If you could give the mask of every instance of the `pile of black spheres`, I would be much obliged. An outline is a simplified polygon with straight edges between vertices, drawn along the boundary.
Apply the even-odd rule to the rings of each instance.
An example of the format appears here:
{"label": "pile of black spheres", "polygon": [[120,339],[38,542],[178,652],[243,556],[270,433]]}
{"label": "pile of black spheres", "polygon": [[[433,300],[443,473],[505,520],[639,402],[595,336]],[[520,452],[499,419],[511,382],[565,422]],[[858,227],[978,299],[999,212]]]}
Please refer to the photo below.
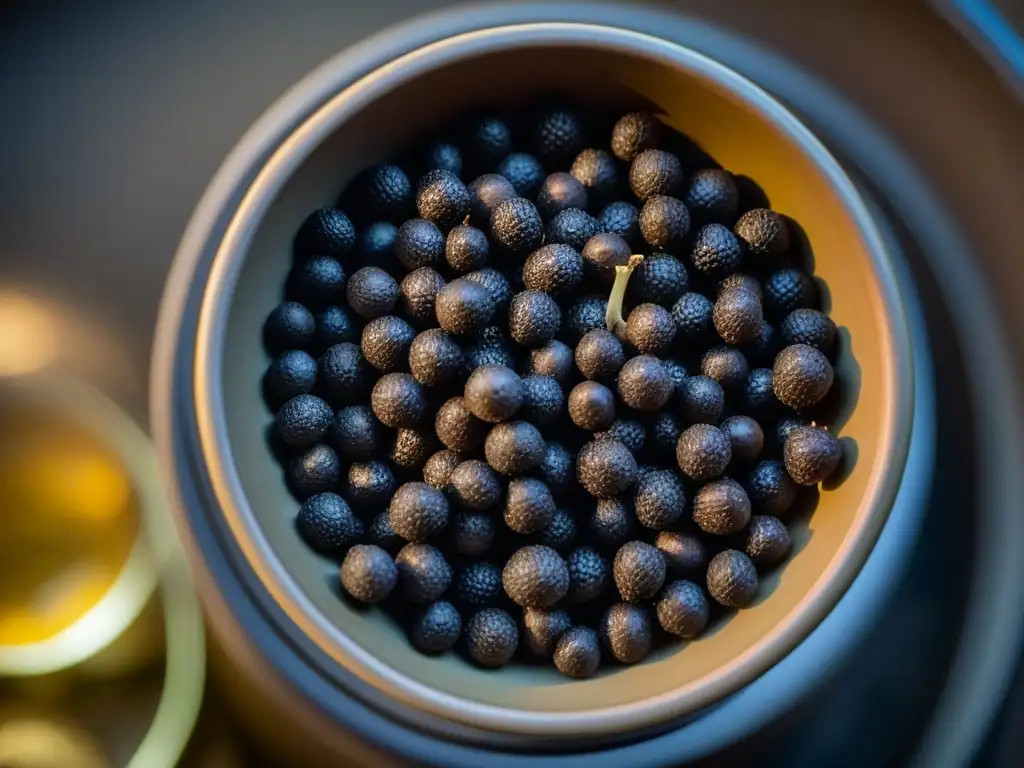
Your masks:
{"label": "pile of black spheres", "polygon": [[791,550],[786,520],[802,486],[816,486],[838,470],[841,444],[820,422],[834,378],[837,326],[818,309],[818,286],[805,269],[793,222],[773,211],[754,182],[731,174],[649,113],[636,112],[611,120],[567,106],[544,106],[520,123],[496,115],[472,116],[394,164],[374,165],[354,179],[335,206],[314,211],[298,229],[285,299],[265,321],[265,344],[273,358],[262,384],[276,421],[269,440],[301,505],[296,529],[313,550],[340,563],[341,588],[355,602],[381,605],[399,618],[416,648],[434,654],[456,648],[479,666],[501,667],[515,656],[548,658],[566,676],[589,677],[604,660],[635,664],[665,639],[698,637],[715,611],[743,608],[756,597],[759,574],[780,564]]}

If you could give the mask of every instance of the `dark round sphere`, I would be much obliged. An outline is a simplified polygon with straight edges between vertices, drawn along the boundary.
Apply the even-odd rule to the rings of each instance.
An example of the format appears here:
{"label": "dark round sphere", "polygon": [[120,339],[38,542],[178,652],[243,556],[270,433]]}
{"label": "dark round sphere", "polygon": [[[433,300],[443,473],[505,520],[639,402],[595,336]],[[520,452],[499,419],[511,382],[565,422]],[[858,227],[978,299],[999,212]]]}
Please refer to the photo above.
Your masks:
{"label": "dark round sphere", "polygon": [[571,208],[586,210],[588,201],[587,191],[582,182],[571,174],[563,172],[558,172],[548,175],[542,184],[536,199],[536,205],[543,219],[550,220],[562,211]]}
{"label": "dark round sphere", "polygon": [[642,208],[639,217],[639,228],[644,239],[650,246],[663,250],[670,250],[680,245],[690,231],[690,216],[685,204],[676,198],[663,195],[656,195],[647,199]]}
{"label": "dark round sphere", "polygon": [[308,349],[313,341],[316,328],[315,318],[308,308],[302,304],[292,301],[286,301],[275,307],[268,316],[264,326],[264,339],[269,352],[280,353],[290,350]]}
{"label": "dark round sphere", "polygon": [[268,393],[279,403],[302,394],[308,394],[315,386],[317,375],[317,364],[315,359],[304,350],[290,350],[274,359],[266,372],[264,380]]}
{"label": "dark round sphere", "polygon": [[505,122],[493,115],[482,115],[473,118],[465,123],[460,134],[461,143],[464,148],[465,158],[468,165],[474,168],[485,171],[493,170],[502,159],[508,155],[512,147],[512,137],[511,130]]}
{"label": "dark round sphere", "polygon": [[390,271],[395,267],[401,266],[395,257],[393,251],[399,228],[395,224],[385,221],[378,221],[366,227],[361,233],[357,246],[358,258],[362,264],[371,264],[383,267]]}
{"label": "dark round sphere", "polygon": [[752,509],[759,514],[780,517],[786,514],[797,497],[798,486],[788,473],[783,462],[775,460],[765,460],[758,463],[746,479],[745,488],[752,505]]}
{"label": "dark round sphere", "polygon": [[588,213],[578,208],[566,208],[555,215],[547,227],[546,236],[546,242],[550,244],[567,244],[577,251],[581,251],[590,239],[599,233],[600,227],[598,221]]}
{"label": "dark round sphere", "polygon": [[687,477],[696,482],[705,482],[721,475],[726,469],[732,457],[729,437],[719,428],[705,424],[694,424],[686,429],[681,435],[677,445],[676,458],[680,469]]}
{"label": "dark round sphere", "polygon": [[616,585],[624,601],[633,603],[648,600],[654,597],[663,585],[666,572],[665,561],[659,550],[652,545],[639,541],[625,543],[617,552],[613,564],[613,574]]}
{"label": "dark round sphere", "polygon": [[693,267],[697,272],[709,280],[720,281],[739,270],[742,260],[742,248],[738,239],[728,228],[718,224],[706,224],[697,230],[691,252],[690,260]]}
{"label": "dark round sphere", "polygon": [[536,539],[538,543],[552,548],[561,553],[566,552],[573,546],[577,536],[577,527],[575,517],[564,508],[556,508],[555,512],[547,526],[537,534]]}
{"label": "dark round sphere", "polygon": [[570,418],[580,428],[592,431],[603,430],[610,426],[615,417],[615,395],[609,388],[595,381],[587,381],[579,384],[570,392],[568,400],[568,410]]}
{"label": "dark round sphere", "polygon": [[803,308],[795,310],[787,315],[779,327],[782,344],[789,346],[797,344],[803,344],[816,348],[827,356],[832,354],[835,348],[837,331],[834,321],[816,309]]}
{"label": "dark round sphere", "polygon": [[594,235],[586,241],[581,252],[584,263],[585,273],[610,286],[614,282],[616,274],[616,267],[626,266],[633,251],[629,244],[621,235],[609,232],[602,232]]}
{"label": "dark round sphere", "polygon": [[565,409],[565,396],[557,381],[552,377],[530,374],[522,379],[524,397],[522,406],[520,410],[520,417],[536,425],[544,427],[551,426],[561,417]]}
{"label": "dark round sphere", "polygon": [[688,274],[684,265],[673,256],[660,252],[646,258],[634,271],[630,279],[629,290],[637,302],[650,302],[670,307],[687,292],[689,285]]}
{"label": "dark round sphere", "polygon": [[493,469],[483,461],[469,460],[460,463],[453,469],[449,478],[449,490],[451,499],[461,507],[474,510],[484,510],[494,507],[501,499],[503,488],[502,480]]}
{"label": "dark round sphere", "polygon": [[771,273],[763,285],[765,310],[768,317],[779,321],[797,309],[812,308],[817,300],[818,291],[813,279],[803,271],[793,268],[783,268]]}
{"label": "dark round sphere", "polygon": [[714,326],[719,336],[728,344],[739,345],[755,343],[760,335],[764,321],[761,303],[754,292],[738,286],[721,292],[714,306],[713,315]]}
{"label": "dark round sphere", "polygon": [[429,605],[415,616],[409,628],[410,638],[414,646],[422,652],[429,654],[442,653],[451,649],[459,638],[461,631],[461,618],[457,610],[450,602],[438,601]]}
{"label": "dark round sphere", "polygon": [[537,249],[542,244],[544,232],[541,218],[533,203],[521,196],[504,201],[494,207],[489,224],[492,241],[511,256],[525,256]]}
{"label": "dark round sphere", "polygon": [[537,467],[545,457],[545,445],[543,437],[537,428],[527,422],[517,421],[503,423],[495,425],[488,434],[484,446],[484,452],[488,464],[502,474],[514,476],[523,474]]}
{"label": "dark round sphere", "polygon": [[455,451],[444,449],[436,452],[429,457],[423,467],[423,480],[432,487],[442,491],[448,491],[452,471],[462,462],[462,457]]}
{"label": "dark round sphere", "polygon": [[301,501],[319,493],[331,491],[335,488],[341,473],[341,462],[335,451],[330,447],[322,443],[317,443],[289,460],[286,471],[289,486],[295,496]]}
{"label": "dark round sphere", "polygon": [[485,229],[489,227],[491,214],[500,203],[519,196],[514,187],[505,177],[494,173],[489,173],[476,178],[469,186],[471,202],[471,223],[478,228]]}
{"label": "dark round sphere", "polygon": [[593,496],[600,499],[612,498],[622,493],[632,486],[636,480],[637,472],[636,460],[627,447],[618,441],[605,439],[592,441],[584,445],[577,456],[576,468],[578,480],[585,490]]}
{"label": "dark round sphere", "polygon": [[423,219],[409,219],[400,226],[394,243],[394,255],[405,268],[411,271],[422,267],[439,265],[443,261],[445,241],[445,235],[434,223]]}
{"label": "dark round sphere", "polygon": [[680,579],[667,585],[658,596],[656,604],[656,613],[660,626],[668,633],[687,639],[697,637],[706,628],[710,615],[710,606],[702,589],[695,583]]}
{"label": "dark round sphere", "polygon": [[277,434],[285,445],[292,449],[308,448],[322,439],[330,428],[333,416],[330,406],[322,399],[313,395],[301,394],[287,401],[279,410],[275,418],[275,426]]}
{"label": "dark round sphere", "polygon": [[560,672],[568,677],[580,679],[592,676],[597,670],[601,663],[600,647],[597,634],[594,630],[587,627],[573,627],[564,633],[558,640],[553,655],[554,666]]}
{"label": "dark round sphere", "polygon": [[631,203],[624,201],[618,201],[609,204],[599,213],[598,220],[601,232],[620,236],[632,248],[639,247],[643,241],[639,226],[639,209]]}
{"label": "dark round sphere", "polygon": [[414,603],[430,603],[441,597],[450,587],[453,575],[452,568],[438,549],[428,544],[418,543],[410,543],[403,547],[394,558],[398,571],[398,585],[403,598]]}
{"label": "dark round sphere", "polygon": [[485,234],[482,230],[472,226],[460,224],[451,229],[446,239],[445,252],[445,258],[448,264],[456,274],[462,275],[487,266],[490,261],[489,243]]}
{"label": "dark round sphere", "polygon": [[655,196],[670,196],[680,189],[684,176],[680,161],[674,154],[658,149],[646,149],[635,156],[631,164],[629,174],[629,183],[632,190],[639,200],[646,201]]}
{"label": "dark round sphere", "polygon": [[326,256],[314,256],[296,265],[290,274],[286,286],[287,297],[297,301],[314,311],[319,311],[334,303],[342,296],[345,288],[346,274],[341,264],[333,258]]}
{"label": "dark round sphere", "polygon": [[746,535],[745,552],[752,561],[758,568],[769,569],[781,564],[789,555],[792,545],[790,533],[784,524],[775,517],[756,515],[751,518]]}
{"label": "dark round sphere", "polygon": [[301,258],[316,255],[323,255],[340,259],[344,257],[352,250],[356,240],[355,227],[345,213],[335,208],[321,208],[310,214],[299,229],[295,241],[296,255]]}
{"label": "dark round sphere", "polygon": [[458,146],[446,140],[442,139],[432,142],[420,154],[419,164],[423,171],[438,170],[448,171],[457,176],[461,176],[463,168],[462,154]]}
{"label": "dark round sphere", "polygon": [[408,370],[409,352],[416,334],[412,326],[403,319],[393,316],[384,316],[373,319],[366,324],[361,335],[360,349],[366,361],[383,373],[391,373]]}
{"label": "dark round sphere", "polygon": [[538,475],[545,481],[552,493],[557,498],[563,497],[576,488],[575,481],[575,457],[562,445],[553,441],[548,441],[545,447],[540,464],[537,468]]}
{"label": "dark round sphere", "polygon": [[635,527],[635,517],[630,505],[621,498],[600,499],[587,521],[587,526],[592,539],[598,546],[610,551],[616,550],[620,546],[630,537]]}
{"label": "dark round sphere", "polygon": [[423,541],[437,534],[447,525],[450,513],[446,497],[443,492],[423,482],[409,482],[399,487],[393,495],[388,510],[389,522],[393,530],[406,541],[415,542]]}
{"label": "dark round sphere", "polygon": [[559,554],[551,548],[540,545],[529,545],[518,550],[510,556],[503,570],[502,577],[505,592],[512,601],[524,608],[548,608],[566,596],[569,586],[569,572],[565,562]]}
{"label": "dark round sphere", "polygon": [[720,426],[721,431],[725,434],[730,443],[733,461],[745,463],[754,461],[759,457],[764,445],[764,433],[759,423],[749,416],[737,415],[725,419]]}
{"label": "dark round sphere", "polygon": [[530,139],[539,157],[550,167],[566,167],[583,148],[584,124],[582,116],[574,109],[563,106],[549,106],[541,110],[534,120],[530,133]]}
{"label": "dark round sphere", "polygon": [[471,280],[460,277],[441,288],[436,297],[435,311],[438,322],[443,330],[449,333],[463,335],[478,331],[487,326],[496,309],[491,295],[486,288]]}
{"label": "dark round sphere", "polygon": [[557,340],[552,340],[542,347],[532,350],[530,354],[530,371],[535,374],[552,377],[563,387],[567,386],[571,381],[574,358],[573,350],[564,343]]}
{"label": "dark round sphere", "polygon": [[561,324],[561,310],[553,298],[545,293],[533,290],[526,290],[515,295],[512,299],[509,310],[509,332],[513,339],[522,346],[532,348],[543,346],[552,340],[558,332]]}
{"label": "dark round sphere", "polygon": [[658,358],[648,355],[639,355],[627,361],[620,371],[617,382],[619,396],[627,406],[638,410],[655,411],[664,407],[675,392],[675,385],[665,367]]}
{"label": "dark round sphere", "polygon": [[469,565],[461,571],[456,580],[455,591],[456,599],[460,605],[470,610],[478,610],[500,604],[504,598],[501,576],[501,569],[489,562],[476,562]]}
{"label": "dark round sphere", "polygon": [[634,506],[636,518],[644,527],[654,530],[662,530],[682,518],[686,507],[686,495],[681,478],[672,470],[664,469],[647,473],[637,481],[634,496]]}
{"label": "dark round sphere", "polygon": [[736,550],[724,550],[711,559],[707,571],[707,585],[709,593],[717,602],[728,608],[742,608],[748,605],[757,593],[758,587],[758,578],[756,568],[748,556]]}
{"label": "dark round sphere", "polygon": [[351,198],[354,207],[362,213],[364,218],[369,221],[389,221],[395,223],[400,222],[411,214],[413,189],[408,177],[400,167],[392,164],[380,164],[371,167],[359,175],[343,196],[343,199]]}
{"label": "dark round sphere", "polygon": [[676,334],[676,327],[670,312],[662,306],[652,303],[644,303],[634,308],[629,314],[626,324],[626,335],[629,342],[642,354],[661,356],[668,354],[672,349]]}
{"label": "dark round sphere", "polygon": [[600,620],[599,631],[603,644],[617,661],[624,664],[636,664],[648,656],[652,642],[652,630],[649,611],[644,607],[626,602],[611,605]]}
{"label": "dark round sphere", "polygon": [[354,462],[349,466],[346,482],[342,492],[347,501],[361,514],[386,508],[397,486],[396,479],[390,467],[383,461],[374,460],[363,462]]}
{"label": "dark round sphere", "polygon": [[671,531],[660,531],[655,541],[655,545],[662,554],[669,569],[682,576],[690,576],[702,573],[707,563],[707,553],[704,545],[698,537],[690,534]]}
{"label": "dark round sphere", "polygon": [[345,406],[335,414],[330,431],[330,441],[341,457],[350,460],[359,460],[372,458],[380,450],[383,429],[367,405]]}
{"label": "dark round sphere", "polygon": [[464,396],[465,405],[472,414],[485,422],[496,423],[508,420],[513,417],[523,404],[525,394],[522,380],[514,371],[502,366],[485,366],[475,369],[466,382]]}
{"label": "dark round sphere", "polygon": [[394,428],[410,428],[416,426],[425,416],[428,404],[426,395],[422,388],[410,374],[402,373],[390,373],[381,377],[374,386],[371,395],[371,408],[377,419],[386,426]]}
{"label": "dark round sphere", "polygon": [[751,506],[748,497],[740,484],[730,479],[726,478],[710,482],[700,488],[694,499],[692,512],[693,520],[703,532],[718,536],[728,536],[739,532],[748,524],[751,514]]}
{"label": "dark round sphere", "polygon": [[651,447],[653,451],[661,460],[670,461],[674,459],[678,440],[685,426],[676,415],[668,411],[663,411],[656,414],[650,426],[651,440]]}
{"label": "dark round sphere", "polygon": [[560,610],[550,611],[534,608],[526,608],[523,613],[523,634],[527,650],[536,657],[550,658],[554,652],[556,644],[563,634],[572,627],[570,616],[564,611]]}
{"label": "dark round sphere", "polygon": [[[582,186],[586,191],[586,195],[592,206],[600,205],[612,199],[615,195],[618,187],[619,175],[618,165],[612,155],[602,149],[585,149],[578,154],[570,169],[570,173]],[[586,204],[574,206],[580,208],[585,208]]]}
{"label": "dark round sphere", "polygon": [[429,329],[415,336],[409,348],[408,361],[412,375],[422,386],[429,388],[438,388],[454,383],[465,371],[465,359],[461,348],[453,338],[440,329]]}
{"label": "dark round sphere", "polygon": [[296,518],[296,527],[304,542],[313,550],[319,554],[330,557],[338,557],[346,552],[350,546],[358,542],[360,530],[349,506],[341,496],[331,492],[327,492],[312,496],[303,503]]}
{"label": "dark round sphere", "polygon": [[420,217],[432,222],[445,232],[460,223],[469,215],[471,198],[468,190],[456,174],[448,170],[435,169],[429,171],[422,176],[417,186],[416,205]]}
{"label": "dark round sphere", "polygon": [[431,455],[440,447],[432,430],[421,428],[399,428],[394,432],[385,449],[385,456],[396,466],[409,472],[422,471]]}
{"label": "dark round sphere", "polygon": [[577,344],[588,331],[600,328],[605,328],[605,317],[607,305],[606,297],[591,295],[578,298],[569,306],[563,326],[563,337],[571,345]]}
{"label": "dark round sphere", "polygon": [[540,532],[550,524],[555,514],[555,503],[548,488],[543,481],[535,478],[517,478],[510,481],[507,490],[503,514],[506,525],[514,532],[526,535]]}
{"label": "dark round sphere", "polygon": [[710,349],[701,360],[701,374],[715,380],[727,391],[735,390],[744,385],[749,374],[749,366],[744,355],[740,350],[725,346],[720,346]]}
{"label": "dark round sphere", "polygon": [[437,325],[435,311],[436,297],[445,284],[444,278],[435,270],[429,267],[421,267],[409,273],[402,281],[399,286],[400,296],[399,302],[402,312],[407,319],[415,325],[422,328]]}
{"label": "dark round sphere", "polygon": [[467,652],[472,661],[485,668],[495,668],[503,666],[510,661],[519,644],[519,633],[516,623],[509,614],[498,608],[489,608],[476,613],[470,620],[466,628]]}
{"label": "dark round sphere", "polygon": [[353,343],[359,341],[360,328],[352,314],[346,308],[335,306],[327,308],[315,318],[316,329],[312,349],[317,354],[321,354],[334,345],[347,342]]}
{"label": "dark round sphere", "polygon": [[661,139],[662,125],[660,121],[649,112],[632,112],[621,117],[616,123],[613,128],[611,140],[611,149],[614,155],[619,159],[626,162],[632,162],[637,155],[646,150],[658,147]]}
{"label": "dark round sphere", "polygon": [[802,343],[784,348],[776,357],[772,373],[773,392],[781,403],[798,411],[804,411],[818,404],[828,393],[834,381],[834,369],[823,352]]}
{"label": "dark round sphere", "polygon": [[771,418],[777,413],[781,405],[774,394],[772,369],[767,368],[758,368],[750,371],[745,385],[740,395],[740,404],[744,412],[759,419]]}
{"label": "dark round sphere", "polygon": [[619,419],[612,422],[606,431],[595,434],[595,439],[609,439],[616,440],[622,443],[636,456],[640,455],[644,448],[647,438],[647,431],[642,422],[632,419]]}
{"label": "dark round sphere", "polygon": [[399,296],[398,284],[391,275],[382,269],[370,266],[361,268],[354,273],[346,285],[346,298],[349,308],[365,319],[373,319],[389,313],[394,306]]}
{"label": "dark round sphere", "polygon": [[508,155],[498,166],[498,172],[511,183],[517,195],[524,198],[533,199],[538,196],[545,178],[545,171],[539,160],[534,156],[524,153],[516,152]]}
{"label": "dark round sphere", "polygon": [[381,548],[373,545],[356,545],[349,550],[340,569],[341,585],[350,596],[359,601],[368,604],[379,603],[388,597],[395,588],[398,578],[398,570],[391,556]]}
{"label": "dark round sphere", "polygon": [[556,296],[572,292],[580,285],[584,276],[584,265],[580,255],[571,245],[551,243],[542,247],[529,256],[524,264],[523,277],[525,287],[530,290],[540,291]]}
{"label": "dark round sphere", "polygon": [[714,337],[715,333],[713,320],[714,304],[702,294],[694,292],[689,292],[683,294],[674,304],[672,308],[672,316],[677,328],[677,341],[691,347],[706,343]]}
{"label": "dark round sphere", "polygon": [[724,408],[725,400],[725,393],[721,385],[714,379],[704,375],[689,376],[677,389],[677,396],[679,400],[682,415],[686,422],[693,424],[712,424],[717,423]]}
{"label": "dark round sphere", "polygon": [[498,525],[492,515],[477,513],[464,513],[457,514],[453,524],[452,539],[456,553],[469,557],[478,557],[488,553],[498,533]]}
{"label": "dark round sphere", "polygon": [[686,184],[683,199],[695,221],[703,224],[712,222],[730,226],[737,218],[739,202],[739,193],[732,176],[728,171],[713,168],[698,171],[690,177]]}
{"label": "dark round sphere", "polygon": [[794,481],[801,485],[812,486],[823,482],[837,470],[842,457],[842,450],[839,441],[828,431],[819,427],[801,426],[792,430],[785,442],[784,451],[784,462],[787,471]]}
{"label": "dark round sphere", "polygon": [[443,403],[435,416],[434,427],[437,437],[448,449],[460,452],[471,453],[481,449],[488,430],[488,424],[471,413],[462,397],[453,397]]}
{"label": "dark round sphere", "polygon": [[741,216],[734,226],[734,232],[744,243],[748,252],[755,263],[779,256],[786,252],[790,243],[788,227],[783,217],[770,209],[759,208],[748,211]]}

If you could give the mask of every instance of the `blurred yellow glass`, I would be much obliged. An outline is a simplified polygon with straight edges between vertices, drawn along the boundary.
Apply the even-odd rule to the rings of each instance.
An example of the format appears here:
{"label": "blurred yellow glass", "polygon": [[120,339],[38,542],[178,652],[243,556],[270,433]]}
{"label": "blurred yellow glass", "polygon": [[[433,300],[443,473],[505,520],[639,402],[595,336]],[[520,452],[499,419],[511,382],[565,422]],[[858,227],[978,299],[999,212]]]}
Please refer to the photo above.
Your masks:
{"label": "blurred yellow glass", "polygon": [[108,449],[66,419],[22,406],[0,408],[0,562],[4,562],[4,579],[0,579],[0,646],[31,644],[46,640],[84,616],[109,590],[122,571],[139,533],[138,501],[124,466]]}

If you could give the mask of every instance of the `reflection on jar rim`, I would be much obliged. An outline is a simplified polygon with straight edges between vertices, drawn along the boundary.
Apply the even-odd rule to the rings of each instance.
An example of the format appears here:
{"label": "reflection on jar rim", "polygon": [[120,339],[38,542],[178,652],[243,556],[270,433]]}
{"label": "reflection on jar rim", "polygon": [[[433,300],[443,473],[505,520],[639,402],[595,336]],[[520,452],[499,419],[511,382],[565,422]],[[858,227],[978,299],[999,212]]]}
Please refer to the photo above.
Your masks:
{"label": "reflection on jar rim", "polygon": [[26,295],[10,291],[0,291],[0,376],[11,376],[24,375],[42,370],[53,362],[57,352],[56,322],[51,312],[41,303]]}

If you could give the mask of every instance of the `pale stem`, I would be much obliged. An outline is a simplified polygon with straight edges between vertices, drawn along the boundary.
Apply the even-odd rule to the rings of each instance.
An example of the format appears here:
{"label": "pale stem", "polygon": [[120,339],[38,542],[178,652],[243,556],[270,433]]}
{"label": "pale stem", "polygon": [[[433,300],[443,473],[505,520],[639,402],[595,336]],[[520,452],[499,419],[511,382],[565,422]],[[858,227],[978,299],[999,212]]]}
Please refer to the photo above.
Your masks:
{"label": "pale stem", "polygon": [[633,254],[626,265],[615,267],[615,279],[609,297],[606,310],[605,322],[608,330],[614,333],[621,339],[625,339],[626,323],[622,315],[623,304],[629,279],[634,269],[642,263],[644,256],[637,254]]}

